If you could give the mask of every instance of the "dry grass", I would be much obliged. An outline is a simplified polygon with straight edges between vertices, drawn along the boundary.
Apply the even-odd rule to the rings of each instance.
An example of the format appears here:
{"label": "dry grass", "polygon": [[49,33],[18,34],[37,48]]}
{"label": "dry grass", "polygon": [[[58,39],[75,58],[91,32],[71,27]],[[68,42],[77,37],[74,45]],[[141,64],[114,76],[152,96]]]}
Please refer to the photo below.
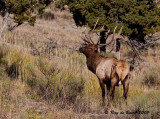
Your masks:
{"label": "dry grass", "polygon": [[[86,64],[85,57],[77,52],[70,49],[74,46],[78,48],[80,38],[79,35],[82,29],[74,27],[72,20],[68,18],[64,21],[63,14],[65,14],[58,11],[59,16],[55,16],[54,20],[45,21],[39,19],[34,27],[23,25],[11,32],[5,31],[1,39],[1,40],[12,44],[24,46],[26,49],[31,48],[31,43],[37,46],[41,46],[50,37],[54,42],[57,41],[58,45],[54,50],[53,57],[47,58],[43,56],[33,56],[26,50],[12,46],[7,46],[1,45],[0,48],[0,118],[13,119],[13,118],[20,119],[54,119],[82,118],[86,119],[93,118],[97,119],[102,118],[141,118],[159,118],[158,113],[160,110],[160,90],[158,82],[160,81],[160,62],[159,64],[160,56],[150,56],[151,53],[159,53],[160,51],[158,47],[153,48],[148,50],[148,56],[144,57],[145,62],[138,65],[132,72],[132,76],[130,80],[130,87],[128,95],[128,106],[125,105],[122,94],[123,90],[122,86],[116,88],[115,95],[114,105],[108,110],[109,114],[105,114],[107,107],[103,108],[101,105],[101,90],[97,78],[87,69]],[[149,111],[149,114],[120,114],[116,115],[110,113],[113,110],[118,112],[125,111],[129,111],[133,112],[138,111]],[[127,50],[124,56],[127,56]]]}
{"label": "dry grass", "polygon": [[[50,39],[54,42],[55,42],[61,47],[62,47],[66,46],[71,48],[76,45],[76,46],[81,44],[79,42],[81,41],[80,36],[80,34],[82,30],[81,28],[77,28],[75,24],[74,23],[73,19],[71,19],[65,20],[63,17],[64,15],[71,16],[71,14],[67,12],[65,12],[57,11],[55,14],[55,18],[54,20],[50,20],[46,22],[45,20],[37,19],[37,21],[34,27],[30,26],[27,24],[26,23],[20,26],[14,30],[11,33],[6,30],[3,32],[8,35],[3,35],[1,40],[8,42],[11,42],[15,44],[22,44],[26,46],[31,44],[32,43],[39,43],[48,41],[48,39]],[[0,18],[0,23],[2,23],[2,18]]]}

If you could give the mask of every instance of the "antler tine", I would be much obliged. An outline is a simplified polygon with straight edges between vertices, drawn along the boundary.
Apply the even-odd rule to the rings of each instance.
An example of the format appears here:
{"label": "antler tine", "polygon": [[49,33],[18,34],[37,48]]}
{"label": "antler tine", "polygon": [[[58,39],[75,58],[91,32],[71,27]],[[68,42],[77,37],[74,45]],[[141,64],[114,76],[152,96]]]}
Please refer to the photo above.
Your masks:
{"label": "antler tine", "polygon": [[[87,37],[86,36],[86,32],[85,34],[86,27],[85,30],[82,32],[81,37],[82,40],[87,43],[90,44],[90,42],[89,42]],[[83,37],[82,35],[83,33]]]}
{"label": "antler tine", "polygon": [[115,35],[115,32],[117,28],[117,25],[114,29],[113,36],[112,35],[112,40],[111,40],[112,42],[115,38],[114,39]]}
{"label": "antler tine", "polygon": [[114,29],[114,34],[117,28],[117,25]]}
{"label": "antler tine", "polygon": [[122,31],[123,27],[123,25],[119,31],[118,35],[120,35]]}
{"label": "antler tine", "polygon": [[91,39],[90,32],[88,36],[90,37],[88,38],[92,44],[94,44],[93,40]]}
{"label": "antler tine", "polygon": [[85,42],[89,44],[91,43],[84,38],[86,36],[82,37],[81,35],[81,39]]}
{"label": "antler tine", "polygon": [[104,24],[101,29],[97,30],[92,30],[92,33],[103,32],[107,32],[108,34],[108,31],[110,32],[110,30],[109,30],[105,30],[104,28]]}
{"label": "antler tine", "polygon": [[99,18],[98,18],[95,25],[94,26],[94,27],[92,31],[94,31],[99,21]]}
{"label": "antler tine", "polygon": [[89,35],[89,39],[92,44],[94,44],[93,40],[91,38],[90,34],[93,33],[93,32],[95,29],[99,21],[99,18],[98,18],[95,24],[93,29],[90,31],[88,37]]}
{"label": "antler tine", "polygon": [[114,39],[116,40],[118,38],[124,40],[123,36],[121,36],[121,31],[122,33],[123,25],[120,30],[119,31],[119,32],[115,37]]}
{"label": "antler tine", "polygon": [[87,41],[87,43],[91,44],[92,42],[91,37],[89,36],[87,36],[86,32],[83,32],[84,34],[85,41]]}
{"label": "antler tine", "polygon": [[[105,44],[97,44],[100,46],[105,46],[111,44],[115,39],[114,35],[115,37],[115,32],[117,28],[117,25],[114,29],[113,35],[111,41]],[[108,37],[107,36],[107,38],[108,38]]]}
{"label": "antler tine", "polygon": [[91,40],[90,33],[88,36],[85,32],[84,34],[86,35],[84,35],[86,39],[84,40],[88,41],[89,44],[92,44],[94,42]]}
{"label": "antler tine", "polygon": [[85,31],[86,31],[86,27],[85,30],[82,32],[83,36],[83,38],[81,35],[81,39],[88,44],[91,44],[92,41],[91,38],[88,37]]}
{"label": "antler tine", "polygon": [[[103,29],[105,28],[103,28],[104,26],[99,30],[95,30],[97,25],[99,21],[99,18],[98,18],[92,30],[91,29],[87,35],[85,31],[83,32],[84,36],[83,38],[81,37],[83,41],[87,42],[89,44],[95,44],[92,39],[91,36],[91,34],[95,33],[93,32],[97,33],[95,32],[107,31]],[[108,31],[109,33],[109,30]],[[99,42],[99,41],[98,40],[98,42]]]}

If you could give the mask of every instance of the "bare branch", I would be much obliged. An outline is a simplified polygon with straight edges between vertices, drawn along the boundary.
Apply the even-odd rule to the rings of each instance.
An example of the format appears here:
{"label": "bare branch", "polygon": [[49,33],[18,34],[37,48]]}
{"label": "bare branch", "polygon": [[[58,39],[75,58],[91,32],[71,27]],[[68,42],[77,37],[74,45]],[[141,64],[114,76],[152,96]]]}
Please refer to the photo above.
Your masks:
{"label": "bare branch", "polygon": [[4,19],[3,20],[3,24],[1,29],[0,30],[0,38],[1,36],[3,31],[8,21],[9,15],[8,11],[5,15]]}

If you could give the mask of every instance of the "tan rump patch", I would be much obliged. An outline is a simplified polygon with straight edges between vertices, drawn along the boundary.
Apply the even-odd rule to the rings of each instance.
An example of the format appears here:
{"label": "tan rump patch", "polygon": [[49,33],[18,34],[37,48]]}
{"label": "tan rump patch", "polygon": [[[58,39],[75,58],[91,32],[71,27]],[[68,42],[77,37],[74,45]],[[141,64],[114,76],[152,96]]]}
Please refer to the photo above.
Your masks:
{"label": "tan rump patch", "polygon": [[121,83],[123,82],[119,81],[119,85],[123,84]]}
{"label": "tan rump patch", "polygon": [[124,61],[120,61],[117,63],[116,70],[117,75],[118,74],[120,82],[121,81],[123,81],[129,72],[129,67],[130,67],[128,63]]}

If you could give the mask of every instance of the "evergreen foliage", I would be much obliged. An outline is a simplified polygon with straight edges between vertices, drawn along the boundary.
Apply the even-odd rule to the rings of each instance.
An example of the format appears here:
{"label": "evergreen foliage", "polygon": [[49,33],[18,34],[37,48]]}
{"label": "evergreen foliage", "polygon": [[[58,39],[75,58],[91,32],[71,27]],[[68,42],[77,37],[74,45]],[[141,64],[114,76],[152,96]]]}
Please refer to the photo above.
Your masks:
{"label": "evergreen foliage", "polygon": [[157,6],[155,0],[61,0],[64,1],[60,3],[66,4],[70,7],[70,11],[73,13],[73,17],[77,25],[81,25],[80,26],[88,24],[90,28],[94,28],[93,27],[96,22],[98,18],[99,20],[98,27],[105,25],[107,29],[111,29],[112,32],[113,30],[116,25],[117,25],[119,29],[122,25],[123,27],[123,34],[129,36],[130,39],[138,39],[142,41],[144,40],[144,36],[153,32],[159,29],[160,21],[160,10]]}
{"label": "evergreen foliage", "polygon": [[27,22],[31,25],[33,26],[34,25],[36,20],[36,16],[37,14],[41,14],[45,8],[47,6],[53,1],[51,0],[0,0],[0,15],[4,17],[6,12],[10,13],[8,14],[12,14],[14,15],[14,19],[15,23],[18,23],[18,25],[23,24],[21,23]]}

